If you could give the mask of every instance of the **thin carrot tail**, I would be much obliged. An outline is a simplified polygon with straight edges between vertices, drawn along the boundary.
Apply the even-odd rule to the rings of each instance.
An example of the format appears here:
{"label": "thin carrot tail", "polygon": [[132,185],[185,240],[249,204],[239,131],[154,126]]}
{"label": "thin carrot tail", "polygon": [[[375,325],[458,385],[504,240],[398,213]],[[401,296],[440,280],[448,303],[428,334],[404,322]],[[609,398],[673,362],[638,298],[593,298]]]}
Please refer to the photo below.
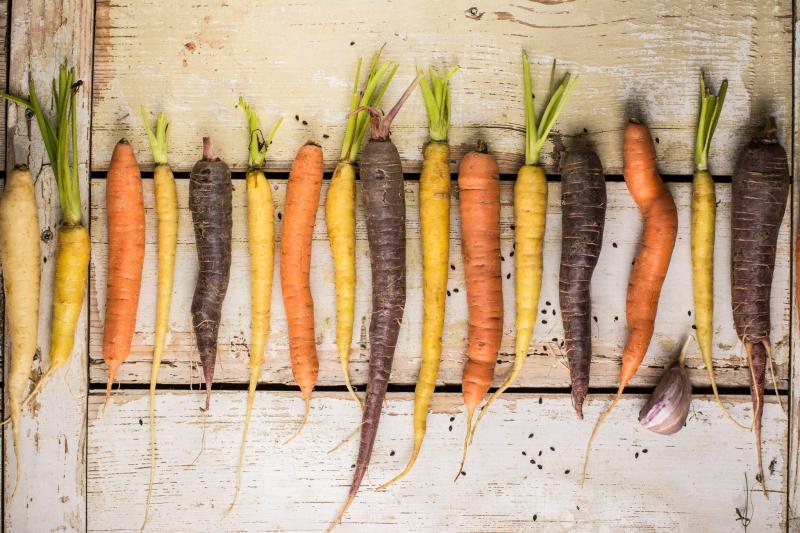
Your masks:
{"label": "thin carrot tail", "polygon": [[149,411],[150,464],[150,470],[144,518],[140,531],[144,531],[149,521],[149,516],[152,499],[152,491],[155,479],[156,467],[156,442],[155,419],[155,403],[156,381],[151,379],[150,388]]}
{"label": "thin carrot tail", "polygon": [[303,420],[298,428],[287,440],[283,442],[283,445],[287,445],[302,432],[308,420],[310,411],[310,393],[305,399],[305,412]]}
{"label": "thin carrot tail", "polygon": [[333,454],[346,444],[352,440],[355,436],[359,434],[363,423],[359,423],[351,432],[349,435],[333,448],[328,451],[327,455]]}
{"label": "thin carrot tail", "polygon": [[364,408],[364,404],[362,399],[358,396],[355,390],[352,385],[349,373],[349,358],[345,357],[341,357],[341,363],[346,387],[352,397],[358,404],[363,413]]}
{"label": "thin carrot tail", "polygon": [[761,422],[763,406],[763,391],[759,385],[753,366],[752,350],[753,344],[749,342],[744,342],[744,347],[746,351],[748,359],[748,365],[750,370],[752,382],[752,390],[755,391],[755,402],[753,414],[753,421],[752,430],[754,434],[757,458],[758,476],[758,480],[761,486],[764,497],[768,500],[768,494],[766,487],[763,464],[761,437]]}
{"label": "thin carrot tail", "polygon": [[609,406],[601,416],[595,425],[588,441],[581,473],[581,486],[585,485],[585,481],[588,467],[590,451],[594,440],[600,428],[619,401],[625,386],[625,383],[621,383],[617,393],[611,404]]}
{"label": "thin carrot tail", "polygon": [[21,476],[20,475],[21,463],[20,463],[19,440],[19,415],[13,416],[12,427],[11,425],[14,450],[14,454],[16,466],[15,475],[15,482],[11,497],[11,502],[13,502],[15,496],[18,488]]}
{"label": "thin carrot tail", "polygon": [[[736,420],[723,403],[719,394],[718,389],[714,375],[713,361],[712,359],[712,364],[706,367],[713,395],[724,416],[735,425],[740,428],[748,431],[752,431],[752,427],[743,424]],[[694,335],[690,334],[687,339],[684,349],[685,350],[690,339],[699,345],[697,338]]]}
{"label": "thin carrot tail", "polygon": [[228,516],[235,506],[240,493],[242,468],[244,459],[248,432],[251,419],[256,387],[258,379],[257,379],[260,369],[255,372],[255,376],[251,375],[250,383],[248,393],[244,423],[237,467],[234,497],[229,507],[225,513],[224,517]]}
{"label": "thin carrot tail", "polygon": [[786,414],[778,388],[776,375],[774,367],[771,344],[768,339],[766,339],[761,341],[766,351],[771,377],[771,381],[772,380],[776,398],[777,398],[779,406],[784,415]]}
{"label": "thin carrot tail", "polygon": [[112,390],[113,384],[115,380],[116,376],[117,368],[116,366],[109,366],[108,371],[108,378],[105,399],[103,406],[104,411],[109,401]]}
{"label": "thin carrot tail", "polygon": [[355,498],[356,492],[351,488],[350,492],[342,508],[332,523],[327,530],[327,533],[333,532],[336,526],[341,524],[344,517],[349,508],[352,504]]}
{"label": "thin carrot tail", "polygon": [[472,408],[468,408],[467,415],[467,424],[462,456],[458,471],[453,481],[456,482],[462,473],[465,463],[472,433],[474,411],[474,407]]}
{"label": "thin carrot tail", "polygon": [[[51,378],[54,373],[56,369],[52,368],[49,368],[37,383],[33,390],[31,392],[23,401],[22,406],[26,406],[39,394],[42,389],[44,384]],[[7,419],[2,423],[5,424],[10,419]]]}
{"label": "thin carrot tail", "polygon": [[420,452],[422,443],[422,435],[415,436],[412,453],[405,467],[401,472],[391,479],[378,487],[377,488],[378,491],[385,491],[390,486],[408,474],[414,465]]}

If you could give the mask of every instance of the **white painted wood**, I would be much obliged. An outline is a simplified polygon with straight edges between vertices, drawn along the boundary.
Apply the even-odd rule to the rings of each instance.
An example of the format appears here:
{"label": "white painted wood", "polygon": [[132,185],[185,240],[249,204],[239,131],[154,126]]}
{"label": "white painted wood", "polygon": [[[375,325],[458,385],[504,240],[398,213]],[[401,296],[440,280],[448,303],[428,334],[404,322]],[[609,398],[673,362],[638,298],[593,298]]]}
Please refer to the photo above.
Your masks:
{"label": "white painted wood", "polygon": [[[719,416],[717,406],[705,399],[695,399],[686,429],[668,438],[641,429],[635,419],[645,398],[626,395],[598,437],[585,486],[580,487],[580,469],[588,434],[609,398],[592,396],[587,403],[587,420],[576,422],[568,396],[511,394],[496,403],[480,425],[465,468],[466,476],[454,483],[464,431],[463,405],[459,394],[436,394],[421,457],[408,477],[383,494],[373,489],[403,467],[411,447],[411,394],[390,394],[384,410],[371,466],[359,495],[338,532],[442,531],[689,531],[728,532],[741,530],[734,508],[744,506],[746,473],[752,485],[756,470],[752,436]],[[259,392],[244,469],[242,491],[237,508],[224,518],[232,495],[245,392],[217,392],[211,413],[205,420],[197,410],[202,404],[200,394],[165,392],[158,397],[159,472],[154,491],[153,519],[147,531],[323,531],[337,513],[349,487],[357,445],[354,441],[330,456],[327,451],[347,435],[359,420],[358,408],[344,393],[321,393],[314,399],[309,427],[289,446],[280,445],[299,423],[303,401],[294,393]],[[90,395],[88,487],[89,531],[120,532],[138,530],[142,521],[148,473],[147,395],[142,391],[119,391],[104,413],[100,394]],[[753,487],[750,531],[777,531],[784,522],[786,445],[785,418],[770,398],[764,412],[764,451],[769,500]],[[734,415],[743,419],[750,414],[749,398],[732,396]]]}
{"label": "white painted wood", "polygon": [[[71,361],[56,375],[24,414],[21,431],[23,476],[15,499],[10,499],[17,466],[14,462],[8,427],[4,432],[4,526],[8,532],[47,531],[84,531],[86,524],[85,498],[86,406],[87,381],[86,368],[86,314],[85,309],[77,329],[75,347]],[[52,77],[57,75],[59,66],[66,57],[84,83],[77,98],[78,139],[82,196],[85,216],[88,221],[88,167],[90,111],[91,107],[93,2],[86,0],[32,1],[13,1],[11,12],[9,91],[16,94],[28,96],[28,75],[32,72],[43,101],[50,103]],[[39,346],[42,354],[48,354],[56,234],[60,218],[57,189],[35,121],[28,121],[20,109],[11,106],[8,113],[9,145],[9,162],[27,163],[35,177],[43,239],[42,248],[43,266],[41,292]],[[33,377],[38,380],[47,364],[47,355],[36,359]]]}
{"label": "white painted wood", "polygon": [[[594,355],[591,386],[614,387],[618,384],[619,359],[625,339],[625,299],[628,271],[640,239],[640,216],[623,182],[608,182],[609,198],[604,246],[593,281]],[[693,324],[689,238],[690,183],[670,184],[679,208],[679,236],[662,296],[654,339],[647,357],[632,384],[638,386],[653,385],[670,362]],[[550,189],[543,292],[540,303],[541,312],[531,355],[518,382],[519,386],[562,387],[569,386],[568,372],[560,345],[563,336],[558,299],[558,265],[560,258],[560,185],[552,182]],[[236,180],[234,196],[234,236],[231,281],[223,310],[216,381],[245,383],[248,379],[250,324],[249,257],[246,242],[246,200],[243,180]],[[177,181],[181,214],[171,329],[160,377],[163,383],[197,383],[201,380],[189,312],[196,276],[196,255],[188,203],[188,180]],[[718,185],[718,212],[715,269],[716,365],[721,386],[749,386],[747,363],[737,343],[730,302],[730,262],[729,185]],[[422,310],[421,253],[418,225],[417,182],[406,182],[408,278],[407,303],[392,375],[392,383],[415,384],[419,365]],[[321,364],[319,385],[343,385],[335,343],[335,298],[330,250],[325,230],[323,208],[318,210],[312,253],[312,290],[315,300],[317,346]],[[117,374],[122,383],[149,383],[153,338],[156,280],[156,225],[151,180],[145,180],[147,243],[142,293],[132,353]],[[439,383],[460,384],[466,343],[466,306],[461,258],[457,195],[454,191],[451,215],[451,277]],[[102,319],[106,285],[105,180],[92,179],[92,262],[90,352],[92,382],[106,382],[106,368],[102,358]],[[776,368],[781,388],[787,385],[789,325],[789,215],[781,229],[773,293],[772,318]],[[501,360],[494,383],[500,383],[513,359],[514,307],[512,182],[504,182],[501,188],[505,324]],[[358,273],[355,338],[351,372],[355,383],[365,383],[368,356],[366,332],[370,299],[368,248],[360,210],[357,255]],[[289,362],[287,333],[277,266],[272,301],[272,324],[262,382],[294,384]],[[695,385],[706,385],[708,378],[697,348],[692,346],[688,362]],[[272,180],[276,212],[283,212],[285,180]]]}
{"label": "white painted wood", "polygon": [[[699,71],[704,68],[715,86],[726,76],[731,85],[711,155],[711,171],[730,176],[739,149],[768,113],[776,113],[784,142],[790,138],[792,11],[791,0],[731,0],[716,2],[593,0],[520,2],[497,0],[472,3],[409,1],[334,0],[323,2],[294,2],[203,0],[102,0],[98,2],[92,170],[105,171],[115,142],[123,135],[132,141],[146,167],[151,163],[138,110],[141,104],[167,111],[173,120],[170,157],[176,170],[188,170],[199,155],[201,135],[212,135],[218,152],[238,169],[245,167],[247,139],[243,114],[234,104],[244,94],[268,123],[281,114],[286,119],[270,151],[269,166],[287,171],[298,146],[310,138],[322,143],[329,170],[338,159],[357,56],[368,57],[379,44],[386,42],[385,58],[401,62],[399,73],[385,100],[387,109],[412,79],[415,67],[462,65],[453,82],[453,111],[451,135],[454,161],[483,138],[499,158],[502,172],[515,173],[522,157],[524,133],[520,52],[525,47],[536,61],[537,88],[545,88],[552,58],[580,77],[570,104],[556,126],[557,138],[569,142],[586,127],[609,172],[621,173],[621,138],[625,120],[633,114],[646,118],[658,138],[659,166],[666,174],[691,174]],[[392,131],[408,172],[419,169],[421,148],[428,135],[422,98],[417,94],[406,104]],[[544,149],[547,169],[554,170],[551,144]]]}

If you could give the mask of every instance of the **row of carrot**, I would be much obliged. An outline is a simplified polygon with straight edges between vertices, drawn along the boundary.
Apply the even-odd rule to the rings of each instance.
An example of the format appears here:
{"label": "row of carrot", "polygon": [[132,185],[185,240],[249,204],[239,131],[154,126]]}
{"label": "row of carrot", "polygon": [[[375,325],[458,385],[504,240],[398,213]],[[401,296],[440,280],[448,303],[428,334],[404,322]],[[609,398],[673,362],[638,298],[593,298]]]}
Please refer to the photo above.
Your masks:
{"label": "row of carrot", "polygon": [[[327,229],[335,267],[337,345],[346,386],[362,409],[361,440],[350,494],[335,523],[341,520],[357,493],[371,457],[405,304],[405,201],[401,163],[389,131],[394,118],[419,81],[431,128],[420,179],[420,223],[423,252],[422,362],[415,394],[413,451],[404,470],[380,488],[384,489],[408,473],[420,453],[440,360],[448,272],[450,183],[448,135],[451,102],[448,81],[456,72],[420,74],[385,116],[377,109],[398,65],[381,59],[378,50],[367,67],[363,85],[359,59],[340,160],[331,179],[325,204]],[[521,373],[533,336],[541,284],[548,187],[539,154],[578,79],[568,74],[557,80],[555,62],[543,107],[535,109],[529,58],[522,56],[526,123],[525,163],[520,169],[514,189],[516,338],[514,366],[502,385],[477,409],[489,391],[502,336],[503,308],[500,267],[499,174],[496,160],[482,143],[460,161],[458,180],[463,258],[469,318],[467,357],[462,382],[467,421],[462,464],[482,415]],[[37,338],[39,281],[38,218],[30,172],[20,166],[9,174],[0,208],[0,238],[12,352],[8,384],[9,408],[16,451],[21,408],[69,358],[88,271],[89,240],[81,215],[78,181],[75,98],[81,84],[64,64],[54,85],[57,117],[54,125],[46,118],[31,78],[29,101],[8,94],[2,96],[30,110],[36,118],[56,177],[63,220],[59,230],[49,368],[26,398]],[[788,195],[789,178],[787,160],[772,123],[742,151],[733,180],[732,296],[735,325],[748,355],[754,408],[753,425],[761,471],[760,428],[766,365],[772,361],[769,340],[769,297],[778,231]],[[588,389],[591,357],[590,282],[602,245],[606,198],[602,164],[591,148],[569,151],[562,160],[562,249],[559,291],[574,407],[579,418]],[[653,334],[659,297],[677,235],[677,212],[672,197],[656,171],[655,151],[647,126],[634,120],[625,127],[624,179],[645,220],[641,243],[630,275],[626,311],[628,333],[616,397],[598,421],[587,448],[584,476],[593,438],[641,364]],[[140,171],[130,145],[122,140],[114,150],[107,178],[108,280],[102,353],[109,369],[107,395],[130,348],[135,327],[144,256],[144,212]],[[205,137],[202,158],[191,171],[189,204],[195,232],[199,271],[191,307],[192,321],[206,385],[205,410],[209,409],[221,313],[230,275],[232,214],[230,171]],[[310,141],[299,149],[288,180],[280,257],[281,286],[288,325],[292,370],[306,404],[305,422],[318,373],[312,297],[309,284],[311,240],[323,177],[323,158],[320,146]],[[237,473],[235,505],[256,386],[260,375],[269,329],[275,234],[272,192],[262,169],[280,119],[265,137],[255,111],[241,98],[248,125],[247,220],[251,270],[252,311],[249,388]],[[717,402],[729,417],[717,393],[712,364],[713,255],[716,200],[708,162],[710,143],[721,112],[728,82],[714,95],[701,78],[692,203],[692,259],[697,337]],[[168,122],[160,113],[153,128],[142,110],[153,155],[158,235],[158,296],[150,395],[150,482],[147,511],[156,470],[155,391],[168,332],[178,228],[178,201],[167,152]],[[348,370],[354,324],[356,172],[357,160],[372,267],[372,305],[368,386],[364,400],[352,388]]]}

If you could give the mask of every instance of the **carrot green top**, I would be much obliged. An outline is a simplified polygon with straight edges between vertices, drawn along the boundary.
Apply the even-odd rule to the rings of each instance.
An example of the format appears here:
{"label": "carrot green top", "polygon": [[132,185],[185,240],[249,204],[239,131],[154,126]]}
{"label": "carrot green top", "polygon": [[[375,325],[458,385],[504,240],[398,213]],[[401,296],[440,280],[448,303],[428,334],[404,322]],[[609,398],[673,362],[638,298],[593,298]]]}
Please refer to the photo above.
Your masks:
{"label": "carrot green top", "polygon": [[81,202],[80,198],[77,135],[76,94],[82,83],[76,76],[74,68],[68,68],[66,61],[59,68],[58,77],[53,80],[53,96],[56,106],[56,119],[53,125],[45,115],[37,94],[33,77],[29,76],[30,101],[0,91],[0,96],[31,111],[36,118],[57,184],[63,222],[68,225],[82,225]]}
{"label": "carrot green top", "polygon": [[418,70],[418,76],[420,80],[420,86],[429,120],[430,141],[447,141],[450,118],[450,95],[449,80],[459,68],[458,64],[449,70],[444,76],[439,76],[435,69],[430,68],[430,80],[425,78],[422,70]]}
{"label": "carrot green top", "polygon": [[728,84],[727,80],[723,81],[717,94],[712,94],[705,84],[703,73],[701,71],[700,78],[700,103],[696,133],[695,154],[695,169],[698,171],[708,171],[708,155],[711,141],[723,106]]}
{"label": "carrot green top", "polygon": [[548,97],[542,115],[537,119],[534,103],[535,99],[531,74],[531,67],[526,52],[522,51],[525,98],[526,128],[525,165],[538,165],[540,154],[544,144],[556,120],[563,108],[577,81],[577,76],[573,77],[568,72],[557,85],[555,81],[556,60],[553,61],[551,72]]}
{"label": "carrot green top", "polygon": [[156,120],[155,134],[151,126],[149,117],[143,105],[141,111],[153,157],[155,165],[164,165],[168,164],[168,144],[167,140],[169,128],[169,123],[164,112],[159,113]]}
{"label": "carrot green top", "polygon": [[266,140],[260,128],[260,123],[257,115],[241,96],[238,102],[245,113],[247,118],[249,135],[249,149],[248,166],[252,169],[258,168],[264,165],[267,151],[282,121],[282,117],[278,118],[272,128]]}
{"label": "carrot green top", "polygon": [[373,54],[367,74],[366,82],[363,91],[359,92],[359,86],[362,58],[358,59],[355,79],[341,155],[341,161],[351,163],[355,161],[360,150],[363,139],[370,122],[370,113],[367,108],[377,107],[396,72],[398,67],[396,63],[385,61],[379,65],[383,45]]}

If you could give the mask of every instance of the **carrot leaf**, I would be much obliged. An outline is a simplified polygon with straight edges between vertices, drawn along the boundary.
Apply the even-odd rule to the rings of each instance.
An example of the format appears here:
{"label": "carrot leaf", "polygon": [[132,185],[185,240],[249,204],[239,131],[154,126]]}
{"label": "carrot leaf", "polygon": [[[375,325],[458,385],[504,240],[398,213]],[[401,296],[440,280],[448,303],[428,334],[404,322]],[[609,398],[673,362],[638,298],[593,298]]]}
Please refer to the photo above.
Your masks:
{"label": "carrot leaf", "polygon": [[156,120],[155,133],[151,126],[149,117],[143,105],[141,111],[153,157],[155,165],[166,165],[168,162],[168,141],[169,123],[164,112],[159,113]]}
{"label": "carrot leaf", "polygon": [[573,90],[578,77],[567,73],[560,82],[556,81],[556,63],[554,59],[551,70],[548,95],[541,116],[537,118],[535,107],[535,97],[530,62],[524,49],[522,53],[523,67],[524,98],[526,121],[525,165],[538,165],[541,151],[557,119]]}
{"label": "carrot leaf", "polygon": [[717,94],[713,94],[708,88],[705,83],[702,71],[700,74],[700,96],[695,148],[695,169],[698,171],[708,171],[708,157],[711,141],[719,119],[727,90],[728,84],[727,79],[723,81]]}
{"label": "carrot leaf", "polygon": [[264,136],[260,126],[260,122],[257,114],[241,96],[238,102],[242,108],[246,115],[248,124],[249,142],[249,147],[248,166],[251,168],[258,168],[264,165],[267,152],[282,121],[282,117],[278,118],[266,138]]}
{"label": "carrot leaf", "polygon": [[33,76],[29,76],[30,101],[1,91],[0,97],[20,106],[33,113],[40,131],[56,181],[58,190],[63,223],[70,225],[81,225],[82,221],[79,181],[76,102],[76,95],[83,82],[76,79],[75,68],[68,68],[66,60],[60,65],[58,76],[52,81],[53,97],[56,107],[55,120],[51,122],[50,118],[46,116],[39,100]]}
{"label": "carrot leaf", "polygon": [[450,95],[449,80],[460,67],[456,65],[446,72],[445,76],[441,76],[431,67],[429,79],[425,77],[422,69],[418,70],[418,75],[420,79],[420,86],[429,120],[430,140],[440,142],[447,141],[450,119]]}
{"label": "carrot leaf", "polygon": [[360,57],[357,63],[356,75],[349,109],[348,118],[341,154],[341,160],[352,163],[356,160],[362,143],[370,122],[370,114],[368,108],[378,106],[396,72],[398,67],[396,63],[388,61],[380,62],[380,56],[385,45],[383,45],[372,56],[363,90],[359,92],[359,84],[362,61]]}

